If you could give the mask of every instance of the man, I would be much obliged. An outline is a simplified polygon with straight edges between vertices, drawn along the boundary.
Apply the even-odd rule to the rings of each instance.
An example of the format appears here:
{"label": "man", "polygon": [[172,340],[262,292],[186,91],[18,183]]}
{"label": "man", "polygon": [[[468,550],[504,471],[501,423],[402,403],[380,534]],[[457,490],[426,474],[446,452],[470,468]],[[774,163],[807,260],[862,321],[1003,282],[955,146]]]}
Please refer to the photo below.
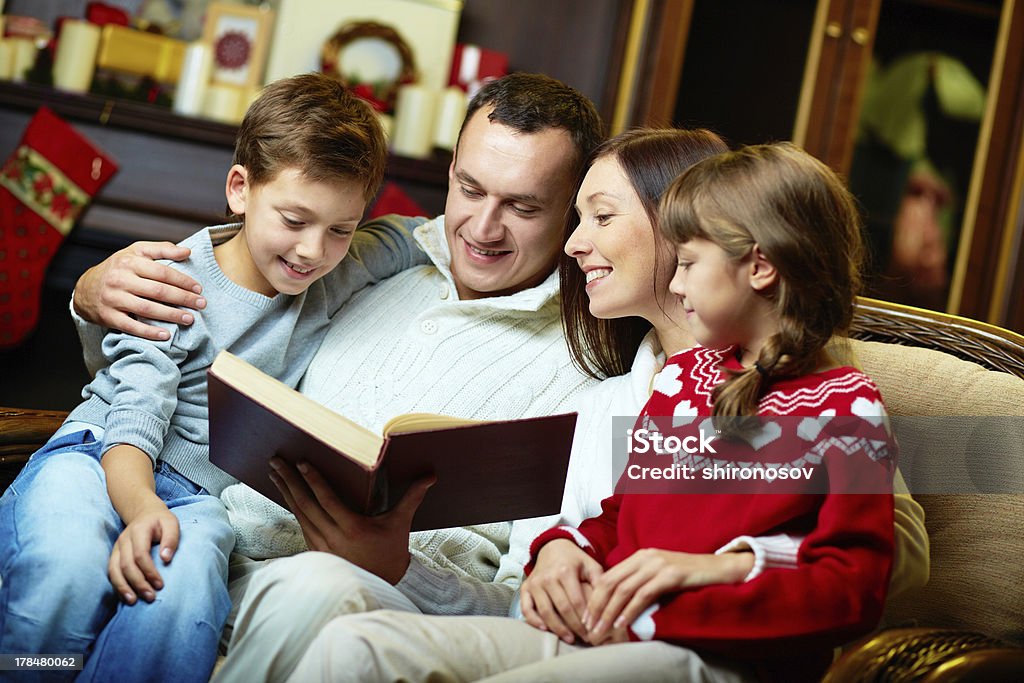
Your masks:
{"label": "man", "polygon": [[[471,102],[451,166],[445,215],[433,220],[396,218],[419,224],[415,235],[434,264],[409,270],[355,296],[338,316],[299,389],[375,431],[391,416],[416,410],[485,419],[513,418],[560,412],[591,382],[573,368],[560,329],[555,268],[576,179],[588,153],[601,139],[601,122],[590,101],[574,90],[544,75],[514,74],[484,87]],[[397,508],[383,517],[361,518],[344,509],[311,470],[303,475],[287,468],[278,472],[310,550],[321,550],[263,564],[236,554],[232,564],[232,599],[238,609],[222,680],[278,679],[287,676],[320,626],[338,614],[387,607],[441,614],[507,614],[522,568],[508,558],[508,523],[408,535],[411,518],[426,489],[415,486]],[[85,274],[75,292],[75,310],[87,319],[155,339],[158,332],[132,315],[188,324],[192,315],[156,301],[194,308],[203,305],[196,284],[149,259],[186,257],[185,251],[167,245],[145,244],[131,246]],[[293,521],[269,502],[239,484],[223,494],[240,542],[235,553],[268,558],[302,550]],[[91,329],[82,337],[88,361],[94,346]]]}

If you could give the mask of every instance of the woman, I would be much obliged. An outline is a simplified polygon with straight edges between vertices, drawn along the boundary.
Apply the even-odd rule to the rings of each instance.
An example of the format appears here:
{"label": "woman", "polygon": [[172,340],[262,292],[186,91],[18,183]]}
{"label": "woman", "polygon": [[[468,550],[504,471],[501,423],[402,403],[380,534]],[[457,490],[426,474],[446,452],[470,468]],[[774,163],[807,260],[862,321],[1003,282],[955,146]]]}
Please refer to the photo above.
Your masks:
{"label": "woman", "polygon": [[[562,512],[562,523],[575,524],[600,512],[600,501],[612,492],[612,442],[632,421],[613,426],[612,416],[635,416],[650,396],[651,384],[666,357],[693,344],[677,301],[668,294],[668,284],[675,269],[674,253],[657,233],[657,198],[677,174],[699,160],[727,150],[723,142],[708,131],[636,130],[610,140],[595,151],[576,198],[580,222],[566,241],[567,259],[561,265],[564,322],[569,346],[584,372],[606,380],[583,398]],[[560,619],[547,619],[548,632],[537,630],[521,621],[489,617],[439,617],[381,612],[342,617],[332,622],[312,644],[291,679],[372,680],[476,680],[495,675],[508,680],[528,680],[541,675],[547,680],[675,680],[703,676],[710,680],[742,680],[743,667],[709,659],[687,649],[657,642],[602,645],[603,656],[573,657],[586,630],[575,602],[600,578],[596,571],[588,576],[548,576],[550,603],[542,608]],[[794,565],[800,538],[782,537],[738,539],[722,550],[753,550],[719,555],[665,554],[651,567],[663,584],[680,590],[706,584],[750,581],[766,567]],[[897,528],[897,553],[915,557],[915,562],[897,563],[893,593],[926,580],[927,562],[905,549],[920,546],[924,533],[921,511],[907,495],[897,497],[904,528]],[[511,545],[525,563],[531,538],[552,525],[552,518],[515,523]]]}

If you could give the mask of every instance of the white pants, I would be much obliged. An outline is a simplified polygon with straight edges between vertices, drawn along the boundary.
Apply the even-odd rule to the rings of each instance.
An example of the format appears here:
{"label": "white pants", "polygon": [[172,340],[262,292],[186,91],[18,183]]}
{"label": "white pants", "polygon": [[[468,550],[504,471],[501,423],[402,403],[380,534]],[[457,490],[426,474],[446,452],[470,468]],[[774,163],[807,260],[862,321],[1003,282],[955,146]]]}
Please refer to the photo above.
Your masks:
{"label": "white pants", "polygon": [[227,654],[213,680],[217,683],[264,681],[283,681],[289,676],[308,646],[329,622],[342,615],[385,609],[419,612],[413,603],[388,582],[334,555],[316,552],[307,552],[291,557],[257,562],[237,555],[232,556],[229,584],[233,607],[224,635],[228,641]]}
{"label": "white pants", "polygon": [[753,674],[742,666],[707,660],[690,650],[659,641],[626,643],[596,647],[568,645],[549,632],[540,631],[519,620],[501,617],[437,616],[394,611],[377,611],[338,617],[320,630],[289,678],[289,683],[320,681],[364,683],[419,682],[442,683],[485,680],[492,683],[555,681],[584,681],[600,683],[679,681],[710,683],[736,683],[753,680]]}

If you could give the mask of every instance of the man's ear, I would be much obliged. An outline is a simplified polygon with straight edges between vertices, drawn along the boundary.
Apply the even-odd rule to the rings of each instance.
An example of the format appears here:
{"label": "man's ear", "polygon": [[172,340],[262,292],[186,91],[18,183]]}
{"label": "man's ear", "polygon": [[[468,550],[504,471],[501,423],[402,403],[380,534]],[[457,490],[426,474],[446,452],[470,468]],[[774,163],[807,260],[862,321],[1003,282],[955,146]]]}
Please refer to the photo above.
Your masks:
{"label": "man's ear", "polygon": [[761,251],[758,245],[755,244],[750,255],[750,264],[749,268],[750,284],[753,289],[759,292],[764,292],[776,284],[778,277],[778,273],[775,267],[764,255]]}
{"label": "man's ear", "polygon": [[228,205],[232,212],[236,215],[241,216],[245,214],[249,186],[247,178],[247,171],[245,167],[235,163],[228,171],[226,182],[226,197]]}
{"label": "man's ear", "polygon": [[454,181],[454,177],[455,157],[453,153],[453,158],[449,166],[448,173],[448,180],[450,186]]}

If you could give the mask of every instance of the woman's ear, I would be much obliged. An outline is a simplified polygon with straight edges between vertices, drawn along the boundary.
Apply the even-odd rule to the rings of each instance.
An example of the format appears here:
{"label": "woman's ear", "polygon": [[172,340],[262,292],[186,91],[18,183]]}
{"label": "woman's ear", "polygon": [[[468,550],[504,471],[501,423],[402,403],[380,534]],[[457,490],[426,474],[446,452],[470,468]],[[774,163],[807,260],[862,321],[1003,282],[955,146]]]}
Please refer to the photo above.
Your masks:
{"label": "woman's ear", "polygon": [[247,171],[245,167],[235,163],[228,171],[226,182],[226,197],[228,205],[234,215],[242,216],[245,214],[247,198],[249,187],[247,179]]}
{"label": "woman's ear", "polygon": [[749,275],[750,273],[750,284],[753,289],[759,292],[763,292],[774,286],[778,279],[778,273],[775,267],[764,255],[757,244],[752,248]]}

